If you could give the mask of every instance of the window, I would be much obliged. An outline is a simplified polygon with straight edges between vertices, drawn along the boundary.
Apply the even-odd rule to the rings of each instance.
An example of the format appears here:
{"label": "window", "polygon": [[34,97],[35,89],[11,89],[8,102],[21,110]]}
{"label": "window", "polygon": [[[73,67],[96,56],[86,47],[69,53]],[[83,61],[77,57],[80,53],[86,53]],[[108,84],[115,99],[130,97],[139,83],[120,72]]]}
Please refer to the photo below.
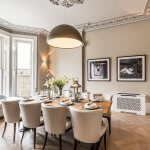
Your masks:
{"label": "window", "polygon": [[26,96],[33,95],[30,93],[32,93],[31,89],[32,85],[32,64],[31,60],[32,56],[32,43],[30,43],[22,41],[17,41],[17,49],[16,47],[17,53],[17,59],[16,57],[17,61],[17,76],[16,74],[17,86],[16,95],[19,96]]}
{"label": "window", "polygon": [[[33,91],[37,88],[37,81],[36,83],[37,77],[37,37],[35,36],[29,36],[13,34],[10,35],[10,34],[1,30],[0,31],[0,94],[2,94],[6,96],[29,96],[33,95]],[[12,37],[10,40],[10,36]]]}
{"label": "window", "polygon": [[13,88],[12,94],[15,96],[21,96],[25,97],[33,95],[33,92],[36,86],[36,73],[35,75],[36,69],[36,56],[35,43],[33,39],[24,38],[18,37],[13,37],[13,57],[12,61],[13,65],[12,70],[12,79],[13,77],[12,84],[12,90]]}

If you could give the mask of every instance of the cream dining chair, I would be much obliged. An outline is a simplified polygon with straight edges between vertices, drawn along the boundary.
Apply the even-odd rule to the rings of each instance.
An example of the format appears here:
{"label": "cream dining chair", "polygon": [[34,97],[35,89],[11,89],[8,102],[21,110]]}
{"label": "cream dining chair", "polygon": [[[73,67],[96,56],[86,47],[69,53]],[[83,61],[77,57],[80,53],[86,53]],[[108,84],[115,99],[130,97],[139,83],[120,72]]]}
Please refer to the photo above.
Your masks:
{"label": "cream dining chair", "polygon": [[75,140],[74,145],[74,150],[77,150],[77,144],[78,140],[80,142],[88,143],[92,144],[92,149],[93,149],[95,145],[97,150],[98,150],[101,142],[102,137],[104,137],[104,141],[105,149],[106,150],[106,125],[102,123],[102,111],[100,109],[94,110],[78,110],[72,107],[70,109],[71,114],[71,118],[72,122],[74,136]]}
{"label": "cream dining chair", "polygon": [[23,123],[23,132],[21,140],[21,143],[24,137],[25,132],[25,128],[33,129],[34,133],[34,147],[35,149],[36,139],[36,128],[43,124],[43,123],[44,122],[40,121],[41,111],[41,103],[37,102],[21,102],[19,103],[20,107],[21,115]]}
{"label": "cream dining chair", "polygon": [[2,105],[1,100],[5,99],[6,97],[4,95],[0,95],[0,118],[3,117]]}
{"label": "cream dining chair", "polygon": [[[111,136],[111,107],[107,115],[102,117],[107,118],[109,125],[109,133]],[[113,97],[113,95],[109,94],[102,94],[103,100],[110,101],[112,101]]]}
{"label": "cream dining chair", "polygon": [[13,123],[14,125],[14,130],[13,141],[15,142],[16,127],[16,123],[20,124],[19,123],[20,119],[20,115],[19,102],[18,100],[9,101],[7,100],[2,100],[1,103],[2,103],[2,107],[4,118],[5,123],[4,128],[4,130],[2,136],[3,137],[5,133],[7,127],[7,123]]}
{"label": "cream dining chair", "polygon": [[55,135],[59,135],[59,140],[60,150],[62,149],[62,134],[63,134],[68,131],[72,128],[71,121],[67,119],[67,107],[57,107],[47,106],[43,104],[42,107],[44,121],[45,129],[45,140],[43,146],[43,150],[45,149],[45,147],[47,140],[48,133]]}

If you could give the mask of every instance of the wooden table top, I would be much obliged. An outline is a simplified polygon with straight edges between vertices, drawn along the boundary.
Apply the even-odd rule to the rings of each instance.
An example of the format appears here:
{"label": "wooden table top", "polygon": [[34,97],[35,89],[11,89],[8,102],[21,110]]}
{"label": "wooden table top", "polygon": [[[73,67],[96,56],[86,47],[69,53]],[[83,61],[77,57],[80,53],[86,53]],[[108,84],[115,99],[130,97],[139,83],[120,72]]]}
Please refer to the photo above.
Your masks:
{"label": "wooden table top", "polygon": [[[105,115],[109,114],[112,103],[113,102],[109,101],[103,100],[105,101],[97,102],[93,102],[97,104],[97,107],[98,105],[101,110],[102,108],[103,114],[104,115]],[[75,107],[77,109],[82,110],[86,110],[82,107],[86,104],[85,103],[91,102],[88,100],[83,100],[78,103],[74,102],[73,103],[73,104],[67,107]],[[57,107],[61,105],[58,103],[64,99],[55,99],[57,100],[53,100],[52,102],[45,104],[48,106],[50,106]]]}

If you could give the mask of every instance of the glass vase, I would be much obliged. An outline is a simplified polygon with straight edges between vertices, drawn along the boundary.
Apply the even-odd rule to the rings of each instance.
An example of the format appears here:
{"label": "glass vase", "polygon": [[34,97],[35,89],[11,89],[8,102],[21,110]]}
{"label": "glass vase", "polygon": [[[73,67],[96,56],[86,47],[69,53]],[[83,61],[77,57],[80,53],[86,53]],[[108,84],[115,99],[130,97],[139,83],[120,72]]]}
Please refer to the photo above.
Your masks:
{"label": "glass vase", "polygon": [[62,97],[63,92],[63,88],[61,87],[59,87],[59,96]]}
{"label": "glass vase", "polygon": [[47,97],[49,101],[51,98],[51,92],[50,94],[51,89],[47,89]]}

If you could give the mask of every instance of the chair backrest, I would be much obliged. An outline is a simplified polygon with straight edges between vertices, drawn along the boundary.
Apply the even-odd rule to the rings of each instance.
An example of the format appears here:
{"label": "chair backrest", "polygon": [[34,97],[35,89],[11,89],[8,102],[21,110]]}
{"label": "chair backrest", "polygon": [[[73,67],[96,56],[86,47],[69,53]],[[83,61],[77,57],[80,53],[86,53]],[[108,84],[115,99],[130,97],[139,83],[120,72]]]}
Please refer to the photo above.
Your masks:
{"label": "chair backrest", "polygon": [[35,128],[39,126],[40,124],[41,107],[41,103],[31,103],[21,102],[19,103],[20,107],[21,115],[23,121],[23,125],[28,128]]}
{"label": "chair backrest", "polygon": [[70,108],[72,124],[73,128],[74,138],[82,142],[89,143],[94,143],[98,142],[102,133],[100,132],[102,132],[101,127],[102,129],[102,111],[100,109],[94,110],[78,110],[74,108]]}
{"label": "chair backrest", "polygon": [[4,100],[1,101],[2,105],[2,108],[5,122],[11,123],[15,123],[19,121],[20,120],[20,116],[19,101],[17,100],[10,101]]}
{"label": "chair backrest", "polygon": [[66,125],[67,111],[67,107],[54,107],[42,105],[43,117],[44,118],[45,130],[49,133],[53,134],[57,134],[57,135],[65,133]]}
{"label": "chair backrest", "polygon": [[103,94],[102,96],[104,100],[108,101],[112,101],[113,95],[109,94]]}
{"label": "chair backrest", "polygon": [[0,99],[2,99],[7,98],[3,95],[0,95]]}

